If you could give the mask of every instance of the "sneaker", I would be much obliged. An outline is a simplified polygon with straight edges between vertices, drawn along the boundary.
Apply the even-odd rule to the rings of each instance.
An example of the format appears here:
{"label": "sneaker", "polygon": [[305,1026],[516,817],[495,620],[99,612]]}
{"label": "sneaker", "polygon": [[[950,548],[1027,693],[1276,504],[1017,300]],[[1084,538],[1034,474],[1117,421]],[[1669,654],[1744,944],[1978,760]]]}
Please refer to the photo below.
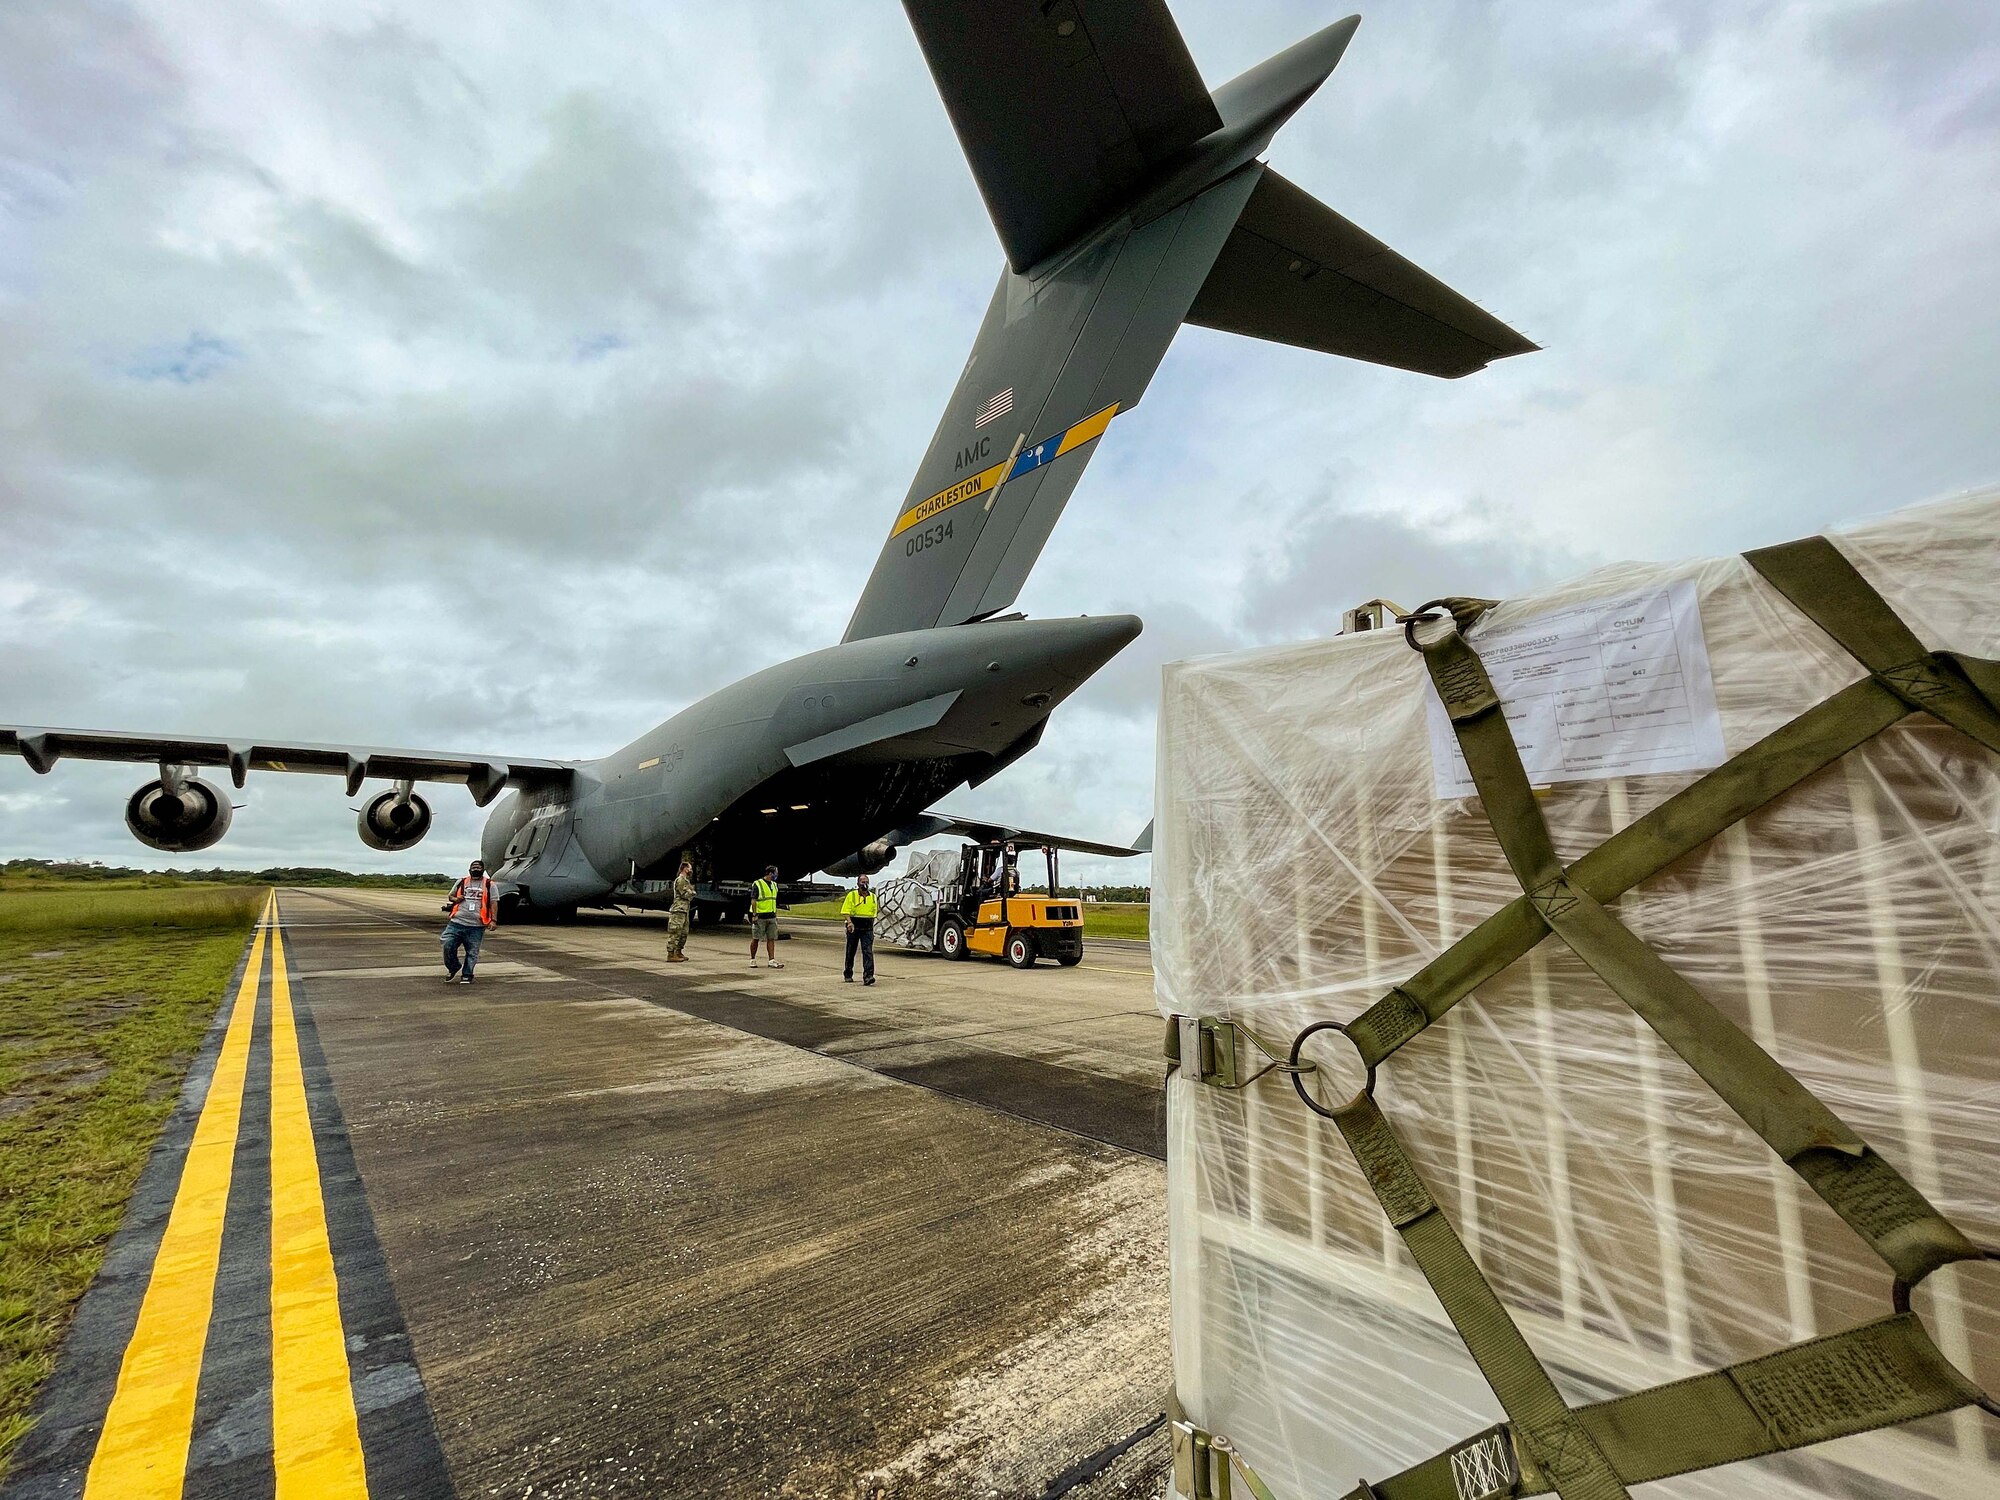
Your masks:
{"label": "sneaker", "polygon": [[461,976],[461,984],[470,985],[474,982],[474,977],[469,971]]}
{"label": "sneaker", "polygon": [[758,961],[753,958],[750,962],[749,967],[754,970],[760,967]]}
{"label": "sneaker", "polygon": [[773,960],[767,964],[767,968],[776,969],[781,969],[785,967],[784,963]]}
{"label": "sneaker", "polygon": [[454,972],[449,972],[445,977],[444,981],[447,985],[457,983],[458,975]]}
{"label": "sneaker", "polygon": [[843,982],[852,983],[854,977],[850,974],[845,974],[841,977]]}
{"label": "sneaker", "polygon": [[864,985],[868,986],[872,986],[877,982],[872,976],[863,981]]}

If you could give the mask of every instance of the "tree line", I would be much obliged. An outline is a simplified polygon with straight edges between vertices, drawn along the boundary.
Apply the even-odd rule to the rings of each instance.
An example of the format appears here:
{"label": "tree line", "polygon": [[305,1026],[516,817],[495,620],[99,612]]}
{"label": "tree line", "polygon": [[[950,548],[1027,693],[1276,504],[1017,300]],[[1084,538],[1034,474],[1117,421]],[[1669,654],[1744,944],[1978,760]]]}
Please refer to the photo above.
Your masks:
{"label": "tree line", "polygon": [[427,889],[451,884],[455,877],[447,874],[405,874],[357,873],[326,867],[272,867],[256,870],[222,868],[149,870],[105,864],[98,861],[67,861],[19,858],[0,863],[0,877],[55,879],[70,881],[117,881],[165,884],[199,883],[301,886],[348,886]]}

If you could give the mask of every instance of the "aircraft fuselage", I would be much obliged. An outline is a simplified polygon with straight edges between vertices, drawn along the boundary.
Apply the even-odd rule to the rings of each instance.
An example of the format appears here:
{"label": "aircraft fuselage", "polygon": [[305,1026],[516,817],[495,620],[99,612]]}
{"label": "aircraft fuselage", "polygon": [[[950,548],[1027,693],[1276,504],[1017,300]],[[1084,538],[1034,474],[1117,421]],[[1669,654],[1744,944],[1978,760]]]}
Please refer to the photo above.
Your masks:
{"label": "aircraft fuselage", "polygon": [[1141,631],[1135,616],[995,620],[853,640],[759,671],[693,704],[616,752],[582,766],[568,787],[511,793],[495,806],[482,837],[482,856],[499,879],[532,907],[559,907],[604,900],[624,881],[669,878],[683,852],[695,858],[703,880],[748,880],[773,863],[788,881],[848,858],[958,785],[979,781],[1033,743],[1050,712]]}

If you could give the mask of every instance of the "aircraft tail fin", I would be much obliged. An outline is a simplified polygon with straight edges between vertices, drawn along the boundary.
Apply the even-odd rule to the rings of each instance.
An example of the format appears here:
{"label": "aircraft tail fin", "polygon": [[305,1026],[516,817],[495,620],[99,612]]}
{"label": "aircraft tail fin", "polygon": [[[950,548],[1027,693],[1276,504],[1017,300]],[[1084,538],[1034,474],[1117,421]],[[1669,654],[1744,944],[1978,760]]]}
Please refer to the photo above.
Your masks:
{"label": "aircraft tail fin", "polygon": [[1137,404],[1230,232],[1262,169],[1253,163],[1143,226],[1106,233],[1036,280],[1004,268],[964,370],[849,623],[846,640],[969,621],[1010,607],[1104,432],[1117,415]]}
{"label": "aircraft tail fin", "polygon": [[1047,5],[967,6],[959,0],[904,1],[1008,257],[972,350],[850,621],[845,640],[964,623],[1011,607],[1106,428],[1138,402],[1183,321],[1430,374],[1456,377],[1536,346],[1263,165],[1256,156],[1341,60],[1359,18],[1333,24],[1208,94],[1162,0],[1052,0]]}

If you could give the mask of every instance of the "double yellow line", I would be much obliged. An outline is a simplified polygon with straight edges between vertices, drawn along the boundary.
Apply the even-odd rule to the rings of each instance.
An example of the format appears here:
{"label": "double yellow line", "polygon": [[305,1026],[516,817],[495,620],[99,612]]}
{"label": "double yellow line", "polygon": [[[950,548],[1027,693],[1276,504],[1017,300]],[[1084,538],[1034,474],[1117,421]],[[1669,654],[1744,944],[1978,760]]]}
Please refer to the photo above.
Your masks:
{"label": "double yellow line", "polygon": [[179,1185],[86,1481],[84,1500],[179,1500],[183,1492],[200,1375],[211,1318],[259,994],[268,960],[270,979],[270,1227],[273,1451],[278,1500],[364,1500],[368,1493],[330,1245],[275,893],[260,918]]}

